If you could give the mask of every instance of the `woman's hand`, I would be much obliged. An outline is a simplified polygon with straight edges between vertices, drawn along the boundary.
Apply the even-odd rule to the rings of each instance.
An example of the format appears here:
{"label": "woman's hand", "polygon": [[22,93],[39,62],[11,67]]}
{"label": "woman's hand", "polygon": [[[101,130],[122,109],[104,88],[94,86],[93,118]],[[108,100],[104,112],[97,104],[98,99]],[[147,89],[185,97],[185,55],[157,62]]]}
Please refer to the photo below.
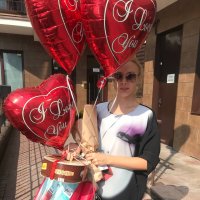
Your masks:
{"label": "woman's hand", "polygon": [[89,153],[87,154],[86,154],[85,158],[89,161],[91,161],[91,163],[97,166],[102,165],[108,165],[109,158],[108,158],[109,156],[103,153]]}
{"label": "woman's hand", "polygon": [[147,170],[147,160],[144,159],[139,157],[118,156],[110,155],[102,153],[90,153],[86,154],[86,159],[89,161],[91,161],[91,163],[98,166],[99,165],[106,165],[113,166],[126,169],[135,170]]}

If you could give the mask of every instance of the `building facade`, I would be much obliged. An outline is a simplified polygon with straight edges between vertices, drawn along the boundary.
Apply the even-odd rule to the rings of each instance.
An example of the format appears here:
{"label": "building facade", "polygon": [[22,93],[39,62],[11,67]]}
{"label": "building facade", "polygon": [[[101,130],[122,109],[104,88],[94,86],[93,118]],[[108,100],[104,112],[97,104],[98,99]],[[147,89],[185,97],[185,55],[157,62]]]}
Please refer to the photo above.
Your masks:
{"label": "building facade", "polygon": [[[144,63],[143,83],[140,89],[138,100],[142,103],[147,105],[155,110],[160,126],[162,142],[174,147],[177,150],[194,157],[200,160],[200,79],[200,57],[199,37],[200,23],[200,0],[157,0],[158,8],[156,21],[146,43],[137,55],[141,62]],[[22,87],[30,87],[38,85],[52,74],[60,72],[64,73],[44,50],[35,34],[27,17],[23,0],[0,0],[0,84],[7,85],[11,85],[12,90]],[[97,80],[103,75],[103,72],[90,50],[86,48],[77,65],[73,73],[72,78],[76,89],[78,109],[82,111],[84,103],[95,103],[98,92],[96,85]],[[99,94],[98,101],[105,101],[115,96],[111,80],[109,80],[107,86]]]}
{"label": "building facade", "polygon": [[155,110],[158,119],[160,123],[161,137],[162,142],[174,147],[177,150],[194,157],[200,159],[200,84],[199,80],[200,76],[200,44],[199,40],[200,36],[200,1],[196,0],[179,0],[157,13],[157,19],[154,27],[149,37],[146,45],[145,54],[144,84],[143,103],[151,107]]}
{"label": "building facade", "polygon": [[52,62],[51,58],[47,55],[37,38],[26,15],[24,1],[14,0],[1,0],[0,3],[0,84],[5,85],[10,85],[12,90],[23,87],[29,87],[37,85],[43,80],[47,78],[52,72]]}

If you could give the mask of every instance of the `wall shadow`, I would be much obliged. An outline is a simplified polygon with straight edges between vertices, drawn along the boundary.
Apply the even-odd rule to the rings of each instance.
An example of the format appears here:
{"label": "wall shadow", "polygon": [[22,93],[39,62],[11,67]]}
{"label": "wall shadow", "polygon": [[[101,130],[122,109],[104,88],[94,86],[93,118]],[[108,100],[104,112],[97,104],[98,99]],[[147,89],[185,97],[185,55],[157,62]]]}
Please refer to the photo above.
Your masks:
{"label": "wall shadow", "polygon": [[185,143],[189,137],[190,133],[190,126],[184,124],[178,127],[174,130],[174,142],[175,146],[173,147],[175,151],[180,151],[182,147]]}
{"label": "wall shadow", "polygon": [[[4,153],[2,156],[2,158],[0,161],[0,188],[1,190],[0,195],[0,199],[15,199],[16,186],[17,174],[17,169],[19,153],[20,141],[20,135],[15,133],[16,130],[14,128],[9,134],[9,136],[7,144],[5,148]],[[7,194],[9,190],[9,197]]]}

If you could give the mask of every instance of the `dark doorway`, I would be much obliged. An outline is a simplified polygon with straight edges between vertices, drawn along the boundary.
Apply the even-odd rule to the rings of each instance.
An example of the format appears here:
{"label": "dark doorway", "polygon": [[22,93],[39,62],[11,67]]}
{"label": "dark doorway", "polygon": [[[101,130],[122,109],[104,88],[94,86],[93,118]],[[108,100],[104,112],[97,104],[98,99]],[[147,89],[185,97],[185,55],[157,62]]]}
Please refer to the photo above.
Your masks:
{"label": "dark doorway", "polygon": [[[55,60],[52,60],[53,64],[52,62],[52,74],[56,74],[60,73],[66,75],[67,75],[67,72],[61,67],[59,65]],[[72,72],[70,76],[71,79],[73,83],[74,88],[76,91],[76,86],[75,88],[76,82],[76,67],[75,67]]]}
{"label": "dark doorway", "polygon": [[100,67],[99,63],[97,61],[94,56],[90,55],[91,56],[87,56],[87,103],[91,104],[95,103],[95,101],[98,95],[98,99],[97,103],[105,101],[107,101],[107,86],[100,91],[100,93],[99,94],[99,90],[97,87],[97,82],[99,79],[99,78],[103,76],[103,71]]}
{"label": "dark doorway", "polygon": [[176,108],[177,92],[178,80],[180,61],[181,50],[182,34],[182,27],[178,27],[176,28],[158,35],[157,39],[156,54],[155,72],[156,82],[154,89],[153,107],[157,112],[157,117],[161,122],[160,126],[161,136],[161,142],[162,142],[170,146],[174,145],[173,144],[174,132],[175,112]]}

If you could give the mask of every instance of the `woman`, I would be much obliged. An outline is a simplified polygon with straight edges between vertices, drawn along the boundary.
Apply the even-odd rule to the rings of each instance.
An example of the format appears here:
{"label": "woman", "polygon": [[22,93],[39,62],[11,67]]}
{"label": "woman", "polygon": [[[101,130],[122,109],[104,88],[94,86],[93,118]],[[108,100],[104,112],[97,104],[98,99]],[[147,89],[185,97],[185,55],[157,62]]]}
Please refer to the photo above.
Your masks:
{"label": "woman", "polygon": [[136,92],[137,84],[139,84],[140,72],[140,65],[135,59],[127,63],[123,66],[113,75],[114,79],[114,85],[117,94],[115,100],[99,104],[97,106],[99,133],[100,152],[96,153],[90,153],[86,155],[86,159],[91,161],[94,164],[112,172],[112,175],[106,180],[98,181],[98,194],[101,199],[110,200],[141,200],[145,192],[148,174],[153,170],[154,170],[159,161],[160,145],[160,136],[158,130],[156,118],[154,112],[149,108],[143,105],[138,104],[135,96]]}

